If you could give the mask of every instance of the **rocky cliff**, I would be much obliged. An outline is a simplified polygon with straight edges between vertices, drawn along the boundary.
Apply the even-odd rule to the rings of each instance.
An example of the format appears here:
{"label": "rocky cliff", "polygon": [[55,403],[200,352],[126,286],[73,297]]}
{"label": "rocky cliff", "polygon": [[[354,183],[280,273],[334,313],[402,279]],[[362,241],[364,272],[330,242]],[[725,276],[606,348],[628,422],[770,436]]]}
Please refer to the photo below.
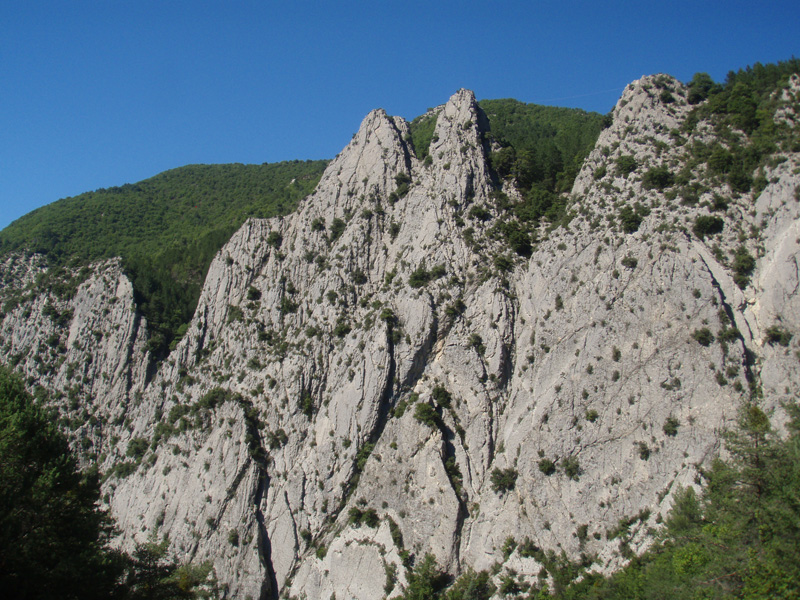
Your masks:
{"label": "rocky cliff", "polygon": [[[800,252],[800,153],[785,152],[764,167],[760,192],[741,193],[713,179],[692,150],[717,140],[709,122],[681,128],[690,112],[684,86],[667,76],[645,77],[628,85],[568,197],[568,217],[560,227],[541,226],[530,257],[516,255],[493,231],[502,192],[513,201],[516,192],[490,171],[487,121],[470,91],[461,90],[435,110],[437,124],[426,162],[417,159],[405,120],[373,110],[297,212],[283,219],[248,220],[213,260],[191,327],[170,356],[156,369],[145,352],[146,324],[137,314],[130,285],[115,260],[76,270],[47,271],[35,257],[9,257],[2,266],[4,308],[0,331],[3,359],[25,374],[30,384],[51,391],[86,461],[97,461],[106,473],[106,500],[122,531],[123,546],[166,534],[180,559],[211,562],[229,597],[381,598],[398,595],[409,566],[429,552],[453,576],[470,567],[531,582],[558,561],[577,560],[606,571],[647,543],[647,528],[657,527],[679,487],[695,485],[697,469],[720,451],[720,432],[732,424],[741,403],[756,391],[780,423],[780,401],[795,396],[800,373],[796,352],[800,318],[798,259]],[[793,124],[796,80],[778,117]],[[679,172],[692,195],[677,193],[670,177]]]}

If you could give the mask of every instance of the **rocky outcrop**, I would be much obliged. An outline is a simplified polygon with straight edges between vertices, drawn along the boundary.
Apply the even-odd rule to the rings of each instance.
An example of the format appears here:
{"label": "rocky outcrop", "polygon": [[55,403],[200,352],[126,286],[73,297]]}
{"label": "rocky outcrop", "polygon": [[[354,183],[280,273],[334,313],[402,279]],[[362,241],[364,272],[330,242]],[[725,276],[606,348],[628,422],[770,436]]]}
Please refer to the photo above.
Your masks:
{"label": "rocky outcrop", "polygon": [[[641,549],[680,486],[695,485],[696,469],[720,450],[720,432],[734,421],[741,402],[759,386],[776,418],[799,378],[795,338],[771,341],[770,332],[798,332],[798,154],[788,155],[765,175],[768,183],[756,199],[717,185],[690,202],[647,182],[647,172],[665,164],[674,173],[689,162],[693,140],[709,140],[714,133],[702,121],[691,133],[679,130],[690,109],[680,82],[659,76],[642,78],[627,88],[569,195],[571,218],[562,228],[542,228],[530,259],[514,255],[491,232],[499,183],[490,172],[485,120],[471,92],[462,89],[436,111],[437,123],[427,162],[417,158],[404,120],[373,110],[297,212],[283,219],[248,220],[214,259],[189,332],[156,373],[148,373],[143,321],[136,317],[129,283],[113,261],[67,277],[76,291],[61,296],[34,282],[43,267],[18,257],[2,266],[6,285],[22,292],[7,298],[0,333],[8,359],[40,385],[61,392],[74,419],[90,401],[97,425],[88,443],[108,473],[107,499],[127,544],[166,534],[180,558],[211,562],[229,597],[390,597],[398,593],[411,560],[432,552],[443,569],[510,569],[532,582],[542,568],[534,548],[594,557],[594,569],[613,569],[623,560],[620,545]],[[723,232],[700,239],[692,231],[697,216],[708,213],[716,194],[726,198]],[[758,258],[749,285],[737,286],[731,256],[742,247]],[[708,176],[699,165],[687,171],[691,182]],[[70,406],[77,369],[84,386]],[[469,216],[476,205],[490,213],[488,221]]]}

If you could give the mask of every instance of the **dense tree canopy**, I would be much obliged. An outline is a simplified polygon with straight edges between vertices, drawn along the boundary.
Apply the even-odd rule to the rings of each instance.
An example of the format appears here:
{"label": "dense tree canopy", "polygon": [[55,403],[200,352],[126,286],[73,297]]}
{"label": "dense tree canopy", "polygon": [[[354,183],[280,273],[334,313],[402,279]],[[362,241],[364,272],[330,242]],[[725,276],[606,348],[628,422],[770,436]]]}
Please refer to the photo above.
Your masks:
{"label": "dense tree canopy", "polygon": [[8,598],[79,598],[108,597],[122,568],[120,558],[104,548],[111,531],[109,519],[96,506],[100,494],[96,473],[81,473],[71,455],[65,439],[57,429],[53,418],[33,402],[20,380],[4,369],[0,369],[0,588]]}
{"label": "dense tree canopy", "polygon": [[592,149],[606,120],[601,114],[575,109],[528,104],[511,99],[496,100],[481,100],[480,105],[487,115],[490,125],[490,137],[502,147],[491,156],[493,166],[501,177],[513,177],[520,188],[527,191],[534,186],[552,192],[569,191],[584,159]]}

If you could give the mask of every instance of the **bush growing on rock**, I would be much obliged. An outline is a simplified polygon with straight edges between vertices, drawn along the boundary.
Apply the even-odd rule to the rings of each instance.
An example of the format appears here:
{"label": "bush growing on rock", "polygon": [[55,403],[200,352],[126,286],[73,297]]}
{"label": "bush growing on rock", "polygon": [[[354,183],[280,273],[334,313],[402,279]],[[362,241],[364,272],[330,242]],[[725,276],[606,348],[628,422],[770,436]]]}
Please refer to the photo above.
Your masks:
{"label": "bush growing on rock", "polygon": [[779,325],[774,325],[767,328],[765,342],[771,345],[778,344],[784,347],[788,347],[789,344],[793,335],[785,328]]}
{"label": "bush growing on rock", "polygon": [[501,469],[496,467],[492,472],[490,478],[492,488],[494,492],[500,495],[513,489],[514,489],[518,473],[516,469],[512,468]]}
{"label": "bush growing on rock", "polygon": [[420,402],[415,405],[414,418],[418,421],[432,428],[437,428],[440,422],[440,417],[434,408],[429,404],[425,402]]}
{"label": "bush growing on rock", "polygon": [[714,342],[715,338],[712,332],[706,327],[695,330],[692,334],[692,338],[696,341],[701,345],[706,347]]}
{"label": "bush growing on rock", "polygon": [[662,190],[667,187],[670,187],[674,182],[675,177],[665,164],[648,170],[644,175],[642,179],[642,183],[646,189],[655,189]]}
{"label": "bush growing on rock", "polygon": [[750,277],[755,267],[756,262],[754,258],[743,244],[737,248],[735,253],[732,268],[734,272],[734,282],[742,289],[746,288],[750,281]]}
{"label": "bush growing on rock", "polygon": [[666,435],[673,437],[677,435],[678,429],[680,423],[678,419],[674,417],[670,416],[666,420],[663,426],[663,430]]}
{"label": "bush growing on rock", "polygon": [[626,177],[638,168],[638,164],[634,156],[628,155],[621,155],[616,160],[616,171],[618,176]]}
{"label": "bush growing on rock", "polygon": [[556,464],[551,460],[546,458],[542,458],[538,463],[538,468],[544,475],[549,476],[555,473],[556,469]]}
{"label": "bush growing on rock", "polygon": [[700,215],[695,220],[693,231],[698,238],[703,239],[708,235],[714,235],[722,232],[724,227],[724,222],[722,218],[708,215]]}
{"label": "bush growing on rock", "polygon": [[570,456],[564,458],[561,465],[565,475],[570,479],[578,481],[581,471],[578,459],[576,456]]}

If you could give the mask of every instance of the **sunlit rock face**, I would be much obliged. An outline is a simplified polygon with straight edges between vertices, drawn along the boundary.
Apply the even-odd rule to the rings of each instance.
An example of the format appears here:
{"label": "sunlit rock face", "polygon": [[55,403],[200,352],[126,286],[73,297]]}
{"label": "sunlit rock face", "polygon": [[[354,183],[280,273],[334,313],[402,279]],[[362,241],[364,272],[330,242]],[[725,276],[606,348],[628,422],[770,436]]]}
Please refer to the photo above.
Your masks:
{"label": "sunlit rock face", "polygon": [[[702,122],[690,133],[677,133],[690,110],[683,85],[667,76],[645,77],[628,86],[576,180],[568,201],[572,218],[560,228],[542,227],[530,258],[515,255],[492,232],[497,181],[489,166],[488,122],[470,91],[460,90],[440,107],[427,162],[417,159],[405,120],[374,110],[296,212],[286,218],[247,221],[212,262],[194,318],[181,342],[156,370],[146,350],[146,325],[136,312],[131,285],[115,260],[58,276],[72,286],[66,291],[35,283],[45,270],[35,257],[10,257],[3,265],[2,359],[54,394],[79,451],[110,474],[103,486],[124,547],[166,534],[179,560],[211,561],[228,597],[380,598],[399,594],[411,558],[431,553],[450,574],[501,564],[533,582],[541,568],[530,548],[593,556],[598,571],[619,566],[621,539],[636,551],[646,544],[645,530],[661,521],[678,487],[695,485],[697,469],[720,451],[720,432],[731,425],[751,386],[761,386],[767,409],[776,409],[800,380],[795,338],[785,347],[770,332],[800,332],[798,154],[791,154],[766,173],[767,186],[755,197],[712,188],[693,204],[647,183],[645,173],[664,164],[676,173],[689,163],[691,142],[713,140],[713,130]],[[692,232],[696,217],[708,214],[714,193],[728,197],[723,232],[701,239]],[[757,261],[744,290],[734,281],[733,254],[743,245]],[[472,207],[485,207],[490,219],[470,218]],[[625,537],[613,533],[623,518],[629,525]],[[667,86],[671,102],[658,93]]]}

